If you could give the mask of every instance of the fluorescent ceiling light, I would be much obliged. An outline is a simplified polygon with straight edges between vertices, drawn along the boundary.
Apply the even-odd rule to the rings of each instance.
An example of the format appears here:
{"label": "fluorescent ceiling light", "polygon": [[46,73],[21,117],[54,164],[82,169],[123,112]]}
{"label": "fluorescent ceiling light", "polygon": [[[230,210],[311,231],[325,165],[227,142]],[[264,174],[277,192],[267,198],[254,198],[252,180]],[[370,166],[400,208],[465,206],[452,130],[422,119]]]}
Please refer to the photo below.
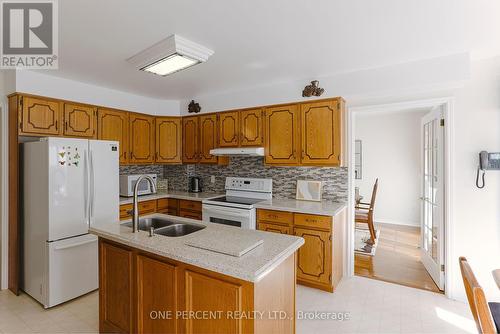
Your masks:
{"label": "fluorescent ceiling light", "polygon": [[172,35],[167,38],[159,42],[147,49],[140,52],[127,60],[127,61],[140,70],[164,76],[168,75],[206,61],[215,52],[199,44],[190,41],[177,35]]}
{"label": "fluorescent ceiling light", "polygon": [[142,70],[163,76],[176,72],[194,65],[199,63],[199,61],[194,60],[184,56],[177,54],[169,56],[143,68]]}

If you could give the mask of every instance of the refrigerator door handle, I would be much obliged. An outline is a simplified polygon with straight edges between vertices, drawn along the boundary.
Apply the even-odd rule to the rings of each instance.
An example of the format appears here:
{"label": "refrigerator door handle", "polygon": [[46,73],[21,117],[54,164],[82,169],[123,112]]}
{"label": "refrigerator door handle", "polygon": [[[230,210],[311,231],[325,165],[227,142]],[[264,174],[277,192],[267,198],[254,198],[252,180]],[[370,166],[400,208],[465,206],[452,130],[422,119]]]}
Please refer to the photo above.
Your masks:
{"label": "refrigerator door handle", "polygon": [[53,249],[56,250],[62,250],[70,248],[72,248],[80,246],[91,243],[94,243],[98,241],[96,240],[92,239],[94,240],[90,240],[82,241],[77,243],[61,246],[57,246]]}
{"label": "refrigerator door handle", "polygon": [[89,219],[91,223],[92,221],[94,211],[94,207],[95,193],[94,195],[95,188],[94,183],[95,179],[94,170],[94,166],[93,155],[91,150],[89,150],[90,158],[90,219]]}
{"label": "refrigerator door handle", "polygon": [[89,184],[89,168],[88,155],[86,151],[84,154],[84,208],[84,215],[85,219],[89,225],[90,220],[90,216],[89,212],[90,208],[89,206],[90,202],[89,195],[90,197]]}

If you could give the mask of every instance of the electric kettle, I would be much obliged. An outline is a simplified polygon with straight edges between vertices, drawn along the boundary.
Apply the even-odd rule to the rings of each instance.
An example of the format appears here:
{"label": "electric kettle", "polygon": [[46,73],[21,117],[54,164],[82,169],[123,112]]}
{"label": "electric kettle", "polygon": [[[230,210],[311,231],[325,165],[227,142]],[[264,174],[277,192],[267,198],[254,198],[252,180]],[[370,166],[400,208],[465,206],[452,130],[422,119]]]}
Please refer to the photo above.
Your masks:
{"label": "electric kettle", "polygon": [[197,193],[198,192],[202,192],[202,190],[201,179],[198,177],[190,177],[189,182],[189,192]]}

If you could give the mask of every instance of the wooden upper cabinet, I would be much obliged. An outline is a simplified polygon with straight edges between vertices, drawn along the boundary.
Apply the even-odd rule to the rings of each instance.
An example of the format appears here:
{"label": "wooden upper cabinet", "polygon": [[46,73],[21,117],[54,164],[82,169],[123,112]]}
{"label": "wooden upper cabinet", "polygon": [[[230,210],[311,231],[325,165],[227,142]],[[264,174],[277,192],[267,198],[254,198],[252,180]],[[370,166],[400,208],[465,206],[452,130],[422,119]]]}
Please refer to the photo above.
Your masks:
{"label": "wooden upper cabinet", "polygon": [[95,136],[96,118],[96,109],[93,107],[76,104],[64,103],[64,135],[66,136],[87,137],[91,138]]}
{"label": "wooden upper cabinet", "polygon": [[217,163],[218,160],[217,157],[210,154],[210,150],[216,148],[217,144],[217,114],[211,114],[209,115],[203,115],[199,116],[199,137],[200,135],[199,144],[200,144],[199,149],[200,156],[199,157],[199,162],[204,163]]}
{"label": "wooden upper cabinet", "polygon": [[130,134],[130,163],[153,163],[155,156],[155,117],[141,114],[135,114],[131,113],[129,116]]}
{"label": "wooden upper cabinet", "polygon": [[301,161],[303,165],[340,165],[341,143],[341,129],[340,106],[336,99],[303,104],[301,106],[302,149],[301,154]]}
{"label": "wooden upper cabinet", "polygon": [[198,147],[198,134],[199,120],[197,116],[190,117],[184,117],[182,121],[183,123],[182,135],[183,137],[182,145],[183,149],[183,154],[182,161],[185,163],[194,163],[198,162],[199,158]]}
{"label": "wooden upper cabinet", "polygon": [[299,114],[298,106],[295,104],[287,105],[269,108],[265,109],[265,164],[297,165],[300,161],[300,137]]}
{"label": "wooden upper cabinet", "polygon": [[258,109],[244,110],[240,112],[240,121],[241,137],[240,146],[263,146],[263,128],[262,124],[263,116],[263,109],[259,108]]}
{"label": "wooden upper cabinet", "polygon": [[182,163],[182,123],[180,118],[176,117],[156,117],[156,162],[163,163]]}
{"label": "wooden upper cabinet", "polygon": [[297,261],[297,279],[302,280],[328,285],[331,283],[332,250],[330,236],[331,238],[331,232],[300,228],[294,228],[294,235],[304,238],[305,242],[303,246],[298,250]]}
{"label": "wooden upper cabinet", "polygon": [[133,274],[133,255],[132,251],[104,242],[100,241],[99,264],[99,286],[100,320],[101,325],[100,332],[108,333],[113,332],[131,333],[135,331],[133,292],[134,282],[135,278]]}
{"label": "wooden upper cabinet", "polygon": [[98,108],[98,117],[97,121],[98,125],[98,139],[104,140],[119,141],[120,157],[120,164],[124,164],[128,163],[129,155],[129,112],[113,110]]}
{"label": "wooden upper cabinet", "polygon": [[240,142],[239,119],[239,111],[233,111],[231,112],[225,112],[219,113],[219,147],[238,147]]}
{"label": "wooden upper cabinet", "polygon": [[19,134],[21,135],[25,134],[30,135],[55,135],[57,136],[62,134],[62,114],[61,110],[62,110],[61,102],[52,100],[25,96],[21,96],[19,100],[20,102],[19,114],[20,120],[20,129]]}

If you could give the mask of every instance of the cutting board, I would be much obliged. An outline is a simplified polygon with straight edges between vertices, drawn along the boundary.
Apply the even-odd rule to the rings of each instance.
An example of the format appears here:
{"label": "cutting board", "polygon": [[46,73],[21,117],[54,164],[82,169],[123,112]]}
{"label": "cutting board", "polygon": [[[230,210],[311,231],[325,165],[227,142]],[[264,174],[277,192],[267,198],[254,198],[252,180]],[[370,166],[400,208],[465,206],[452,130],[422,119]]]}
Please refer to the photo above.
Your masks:
{"label": "cutting board", "polygon": [[245,234],[223,231],[212,231],[208,233],[204,233],[198,237],[194,237],[186,241],[185,244],[192,247],[199,248],[236,257],[240,257],[262,244],[263,240],[258,236],[250,234]]}

